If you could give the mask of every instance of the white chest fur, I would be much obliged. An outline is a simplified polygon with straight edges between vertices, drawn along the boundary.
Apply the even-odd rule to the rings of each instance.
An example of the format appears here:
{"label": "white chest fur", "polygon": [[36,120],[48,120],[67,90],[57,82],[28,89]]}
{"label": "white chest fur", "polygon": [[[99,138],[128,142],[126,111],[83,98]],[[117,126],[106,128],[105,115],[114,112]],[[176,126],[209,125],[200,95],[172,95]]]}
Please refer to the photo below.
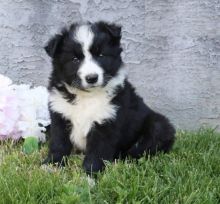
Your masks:
{"label": "white chest fur", "polygon": [[105,90],[98,89],[90,93],[79,91],[76,94],[76,98],[73,104],[69,103],[63,98],[62,94],[57,91],[58,90],[53,90],[50,94],[49,100],[51,109],[56,112],[63,114],[61,115],[72,122],[73,128],[70,137],[71,142],[75,145],[81,150],[84,151],[86,147],[86,139],[87,135],[95,122],[102,124],[104,120],[106,120],[114,118],[116,114],[117,108],[116,106],[110,103],[111,97],[107,94]]}

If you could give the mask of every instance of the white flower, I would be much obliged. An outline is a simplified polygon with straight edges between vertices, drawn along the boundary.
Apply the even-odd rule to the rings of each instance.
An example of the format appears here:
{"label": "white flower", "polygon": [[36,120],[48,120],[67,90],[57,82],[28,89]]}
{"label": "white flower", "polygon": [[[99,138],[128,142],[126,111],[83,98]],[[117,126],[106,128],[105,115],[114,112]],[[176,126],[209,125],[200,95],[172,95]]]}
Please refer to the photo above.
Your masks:
{"label": "white flower", "polygon": [[38,138],[40,142],[41,141],[44,142],[45,140],[45,135],[43,132],[45,131],[45,127],[49,125],[50,123],[49,113],[48,108],[48,93],[46,88],[41,86],[33,88],[29,88],[31,87],[27,85],[17,85],[19,86],[14,86],[14,88],[17,92],[19,101],[20,101],[19,106],[21,114],[20,122],[19,124],[19,128],[23,133],[23,137],[33,136]]}
{"label": "white flower", "polygon": [[41,86],[32,88],[28,85],[12,85],[12,81],[8,78],[0,74],[0,140],[9,138],[16,139],[20,137],[26,138],[30,136],[38,138],[39,141],[45,142],[45,133],[46,128],[44,128],[50,124],[50,120],[48,108],[48,92],[46,88]]}
{"label": "white flower", "polygon": [[3,88],[7,87],[12,84],[12,80],[9,78],[5,76],[0,74],[0,89]]}

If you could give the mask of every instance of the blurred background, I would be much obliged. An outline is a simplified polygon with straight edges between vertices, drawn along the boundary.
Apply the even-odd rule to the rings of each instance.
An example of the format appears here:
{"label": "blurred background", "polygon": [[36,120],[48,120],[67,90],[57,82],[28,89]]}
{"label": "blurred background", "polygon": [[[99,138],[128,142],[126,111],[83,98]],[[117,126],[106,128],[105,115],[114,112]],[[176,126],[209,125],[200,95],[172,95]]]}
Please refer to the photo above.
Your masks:
{"label": "blurred background", "polygon": [[93,21],[105,20],[123,25],[122,33],[123,37],[122,42],[124,50],[123,57],[131,80],[148,105],[152,108],[167,115],[178,129],[196,129],[204,125],[220,128],[220,4],[220,0],[100,0],[4,0],[0,0],[0,73],[10,77],[15,83],[26,83],[34,85],[47,85],[48,77],[51,70],[50,60],[43,48],[48,39],[54,34],[60,31],[62,27],[76,21]]}

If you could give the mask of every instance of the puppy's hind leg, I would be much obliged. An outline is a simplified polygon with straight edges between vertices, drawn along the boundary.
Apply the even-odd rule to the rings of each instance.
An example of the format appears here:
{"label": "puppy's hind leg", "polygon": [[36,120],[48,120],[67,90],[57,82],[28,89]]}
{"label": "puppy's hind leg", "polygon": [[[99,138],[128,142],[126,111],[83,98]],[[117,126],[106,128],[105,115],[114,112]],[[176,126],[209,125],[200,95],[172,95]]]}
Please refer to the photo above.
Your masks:
{"label": "puppy's hind leg", "polygon": [[137,159],[141,157],[144,153],[148,154],[153,155],[158,151],[167,152],[171,149],[173,144],[175,140],[175,130],[166,117],[160,114],[153,112],[151,112],[145,119],[144,123],[143,124],[142,129],[140,132],[141,136],[137,143],[133,146],[127,151],[127,155]]}

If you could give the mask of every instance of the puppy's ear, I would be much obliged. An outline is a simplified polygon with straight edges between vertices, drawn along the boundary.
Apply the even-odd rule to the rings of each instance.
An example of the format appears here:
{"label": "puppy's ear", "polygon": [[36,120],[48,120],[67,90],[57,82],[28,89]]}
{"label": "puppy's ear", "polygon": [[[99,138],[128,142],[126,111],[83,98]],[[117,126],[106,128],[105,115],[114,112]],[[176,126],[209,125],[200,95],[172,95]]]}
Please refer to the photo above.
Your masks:
{"label": "puppy's ear", "polygon": [[122,26],[111,23],[109,23],[101,21],[101,22],[98,23],[98,26],[104,31],[110,34],[110,35],[115,41],[116,42],[120,42],[121,36],[121,27]]}
{"label": "puppy's ear", "polygon": [[58,52],[60,48],[63,37],[62,35],[57,35],[59,34],[55,35],[53,38],[52,37],[44,48],[47,54],[52,58],[54,58],[54,57]]}
{"label": "puppy's ear", "polygon": [[114,24],[105,24],[105,26],[109,33],[115,38],[119,38],[120,40],[121,36],[121,26]]}

